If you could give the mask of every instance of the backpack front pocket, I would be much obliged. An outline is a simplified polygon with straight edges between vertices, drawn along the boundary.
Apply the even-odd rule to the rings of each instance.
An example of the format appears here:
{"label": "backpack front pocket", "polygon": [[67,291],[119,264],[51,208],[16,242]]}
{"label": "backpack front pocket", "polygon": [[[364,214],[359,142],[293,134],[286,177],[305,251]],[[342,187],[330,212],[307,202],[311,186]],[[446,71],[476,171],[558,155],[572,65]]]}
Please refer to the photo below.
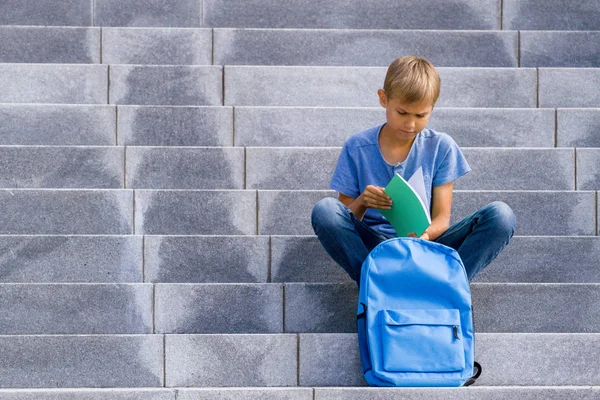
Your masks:
{"label": "backpack front pocket", "polygon": [[460,314],[458,309],[406,309],[402,310],[380,310],[379,321],[381,332],[384,370],[391,372],[450,372],[463,370],[465,366],[465,359],[460,320]]}

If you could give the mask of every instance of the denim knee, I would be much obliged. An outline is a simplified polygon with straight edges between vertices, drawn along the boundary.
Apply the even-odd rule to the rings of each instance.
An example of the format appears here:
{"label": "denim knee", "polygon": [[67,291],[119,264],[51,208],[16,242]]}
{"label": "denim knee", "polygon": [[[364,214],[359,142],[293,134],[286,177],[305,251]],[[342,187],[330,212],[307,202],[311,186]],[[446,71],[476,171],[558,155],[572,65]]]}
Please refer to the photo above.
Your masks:
{"label": "denim knee", "polygon": [[317,228],[322,228],[327,229],[339,225],[339,218],[343,218],[345,211],[345,205],[338,200],[332,197],[327,197],[320,200],[314,205],[311,216],[311,223],[316,234],[317,232]]}
{"label": "denim knee", "polygon": [[498,231],[506,234],[510,237],[513,236],[516,226],[516,217],[513,211],[509,205],[501,201],[495,201],[484,207],[483,212],[486,217],[494,221],[494,226]]}

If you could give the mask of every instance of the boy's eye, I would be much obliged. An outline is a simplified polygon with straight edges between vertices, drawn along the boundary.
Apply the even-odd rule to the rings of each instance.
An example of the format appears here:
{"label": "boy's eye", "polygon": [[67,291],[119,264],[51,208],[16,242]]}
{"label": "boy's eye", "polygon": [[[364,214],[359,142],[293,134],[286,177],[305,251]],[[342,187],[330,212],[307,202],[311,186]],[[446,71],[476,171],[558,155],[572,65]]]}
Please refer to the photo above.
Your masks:
{"label": "boy's eye", "polygon": [[398,114],[402,115],[406,115],[406,113],[402,112],[398,112]]}

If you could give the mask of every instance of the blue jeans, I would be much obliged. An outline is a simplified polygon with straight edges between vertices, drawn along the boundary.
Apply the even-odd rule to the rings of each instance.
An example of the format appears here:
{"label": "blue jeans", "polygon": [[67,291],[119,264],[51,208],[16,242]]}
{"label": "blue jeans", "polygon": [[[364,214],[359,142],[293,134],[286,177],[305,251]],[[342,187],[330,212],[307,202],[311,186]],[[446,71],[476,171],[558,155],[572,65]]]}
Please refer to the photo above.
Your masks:
{"label": "blue jeans", "polygon": [[[458,251],[466,270],[469,282],[483,269],[492,262],[508,243],[515,230],[516,218],[512,210],[506,203],[496,201],[487,205],[453,225],[433,241],[453,248]],[[360,273],[363,262],[373,248],[383,241],[394,237],[378,232],[356,218],[348,207],[335,198],[329,197],[321,200],[314,206],[311,218],[313,228],[319,240],[327,252],[350,276],[358,285],[360,281]]]}

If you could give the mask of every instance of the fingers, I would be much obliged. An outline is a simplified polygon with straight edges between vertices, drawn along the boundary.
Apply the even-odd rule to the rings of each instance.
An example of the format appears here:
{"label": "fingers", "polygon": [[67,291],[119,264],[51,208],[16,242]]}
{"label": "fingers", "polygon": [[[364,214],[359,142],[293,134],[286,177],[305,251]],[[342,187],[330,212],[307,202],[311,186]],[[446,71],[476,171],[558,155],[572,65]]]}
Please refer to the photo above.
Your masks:
{"label": "fingers", "polygon": [[365,188],[364,197],[365,205],[370,208],[390,209],[392,204],[391,198],[384,192],[383,188],[371,185],[370,185]]}

